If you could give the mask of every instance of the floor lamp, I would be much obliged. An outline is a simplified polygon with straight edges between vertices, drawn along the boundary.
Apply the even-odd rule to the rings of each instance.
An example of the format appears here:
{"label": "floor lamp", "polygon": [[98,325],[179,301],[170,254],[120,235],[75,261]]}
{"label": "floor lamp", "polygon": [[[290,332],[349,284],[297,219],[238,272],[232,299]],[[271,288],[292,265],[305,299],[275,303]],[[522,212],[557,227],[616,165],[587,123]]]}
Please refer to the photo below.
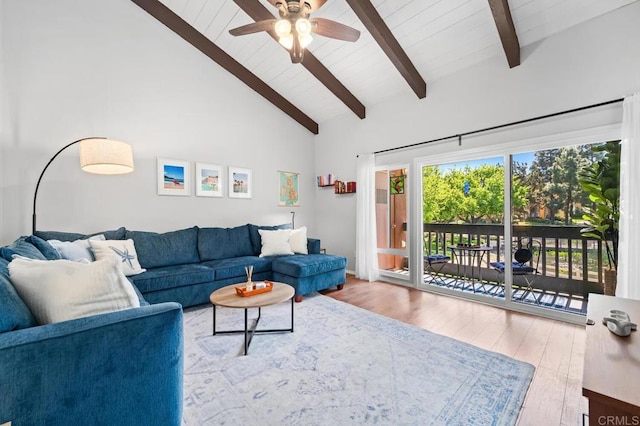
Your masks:
{"label": "floor lamp", "polygon": [[125,174],[133,171],[134,169],[132,149],[130,145],[124,142],[98,137],[84,138],[70,143],[59,150],[48,162],[42,171],[38,179],[33,199],[32,230],[33,235],[36,231],[36,206],[38,190],[43,176],[48,167],[59,154],[69,147],[79,143],[80,166],[83,171],[98,174]]}

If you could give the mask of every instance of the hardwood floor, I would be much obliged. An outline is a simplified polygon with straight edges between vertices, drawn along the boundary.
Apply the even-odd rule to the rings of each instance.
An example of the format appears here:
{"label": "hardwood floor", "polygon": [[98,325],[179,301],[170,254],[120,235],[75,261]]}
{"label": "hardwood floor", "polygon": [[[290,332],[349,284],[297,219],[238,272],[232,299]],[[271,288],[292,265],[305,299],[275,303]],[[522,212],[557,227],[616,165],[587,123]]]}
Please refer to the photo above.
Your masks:
{"label": "hardwood floor", "polygon": [[587,413],[587,399],[581,396],[581,386],[585,340],[584,327],[510,311],[465,300],[424,292],[419,290],[381,282],[368,283],[349,276],[342,291],[333,290],[321,292],[329,297],[462,341],[530,363],[537,368],[518,420],[518,425],[560,425],[573,426],[582,424],[582,413]]}

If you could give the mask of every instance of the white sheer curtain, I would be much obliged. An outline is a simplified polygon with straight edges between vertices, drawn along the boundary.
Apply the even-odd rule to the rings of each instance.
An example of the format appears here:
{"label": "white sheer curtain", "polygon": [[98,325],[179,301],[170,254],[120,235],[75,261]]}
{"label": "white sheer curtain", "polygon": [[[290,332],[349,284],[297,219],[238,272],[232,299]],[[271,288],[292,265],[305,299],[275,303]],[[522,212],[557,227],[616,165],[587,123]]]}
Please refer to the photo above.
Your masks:
{"label": "white sheer curtain", "polygon": [[640,92],[635,94],[625,97],[623,105],[622,136],[621,155],[620,196],[619,255],[618,264],[616,296],[640,300],[640,172]]}
{"label": "white sheer curtain", "polygon": [[357,164],[356,223],[356,266],[355,273],[357,278],[370,281],[376,281],[379,277],[377,250],[376,223],[375,210],[375,157],[373,153],[367,153],[358,155]]}

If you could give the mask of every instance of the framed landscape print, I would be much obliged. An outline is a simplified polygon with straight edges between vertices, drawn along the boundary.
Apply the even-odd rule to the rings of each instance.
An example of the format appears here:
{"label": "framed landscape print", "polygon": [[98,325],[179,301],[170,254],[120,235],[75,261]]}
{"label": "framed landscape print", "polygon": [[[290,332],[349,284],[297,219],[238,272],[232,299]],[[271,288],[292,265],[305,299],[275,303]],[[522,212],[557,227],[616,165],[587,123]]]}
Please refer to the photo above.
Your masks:
{"label": "framed landscape print", "polygon": [[299,173],[291,172],[279,171],[279,199],[278,206],[291,207],[299,207]]}
{"label": "framed landscape print", "polygon": [[196,196],[207,197],[223,197],[223,166],[203,163],[196,162],[195,171],[196,181],[195,179]]}
{"label": "framed landscape print", "polygon": [[231,198],[244,198],[248,199],[252,197],[252,171],[248,169],[233,167],[228,167],[228,196]]}
{"label": "framed landscape print", "polygon": [[157,191],[158,195],[190,196],[190,180],[191,174],[190,167],[190,163],[185,161],[162,158],[157,158]]}

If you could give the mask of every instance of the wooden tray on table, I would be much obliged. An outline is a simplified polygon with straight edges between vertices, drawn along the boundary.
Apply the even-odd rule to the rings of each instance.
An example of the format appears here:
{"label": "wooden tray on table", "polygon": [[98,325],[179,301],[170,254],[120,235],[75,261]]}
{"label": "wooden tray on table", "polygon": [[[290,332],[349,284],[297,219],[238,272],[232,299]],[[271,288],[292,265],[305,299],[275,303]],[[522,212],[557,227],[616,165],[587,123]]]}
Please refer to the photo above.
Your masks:
{"label": "wooden tray on table", "polygon": [[255,295],[272,291],[274,285],[269,281],[265,280],[266,287],[262,288],[255,288],[255,282],[254,285],[254,289],[248,291],[245,285],[235,287],[236,291],[236,294],[242,297],[247,297]]}

